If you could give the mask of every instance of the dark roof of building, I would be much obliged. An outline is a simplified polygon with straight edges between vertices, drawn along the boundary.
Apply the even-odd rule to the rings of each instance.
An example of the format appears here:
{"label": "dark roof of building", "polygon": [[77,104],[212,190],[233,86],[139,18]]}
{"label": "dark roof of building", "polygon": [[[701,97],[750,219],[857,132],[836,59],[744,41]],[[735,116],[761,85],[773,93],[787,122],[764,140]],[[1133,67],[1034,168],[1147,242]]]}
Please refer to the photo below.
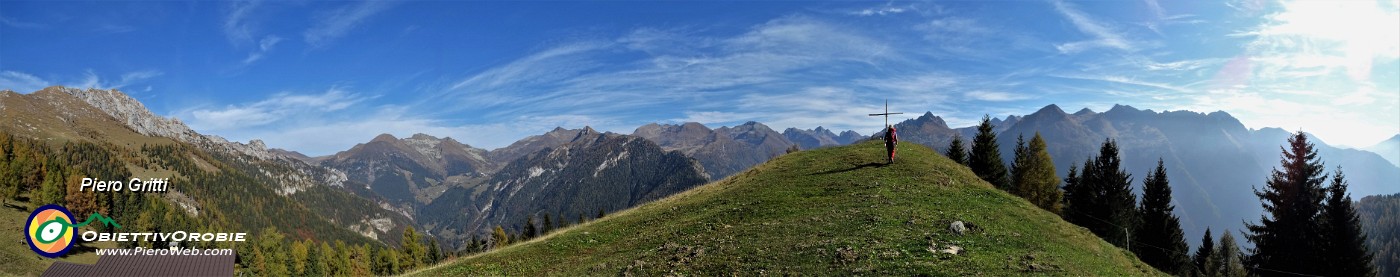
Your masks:
{"label": "dark roof of building", "polygon": [[230,276],[234,275],[235,255],[157,255],[153,256],[139,255],[110,255],[100,257],[96,264],[78,264],[60,261],[53,263],[41,276]]}

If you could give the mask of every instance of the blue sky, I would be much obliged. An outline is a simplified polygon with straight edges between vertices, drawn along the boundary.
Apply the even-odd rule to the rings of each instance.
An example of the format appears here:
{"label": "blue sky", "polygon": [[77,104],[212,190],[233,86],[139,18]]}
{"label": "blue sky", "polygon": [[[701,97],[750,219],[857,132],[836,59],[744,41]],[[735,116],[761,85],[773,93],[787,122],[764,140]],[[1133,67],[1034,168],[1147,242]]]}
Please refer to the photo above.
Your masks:
{"label": "blue sky", "polygon": [[1103,112],[1116,103],[1157,110],[1227,111],[1251,128],[1274,127],[1312,132],[1328,143],[1367,147],[1400,131],[1400,1],[1143,1],[712,2],[708,1],[511,2],[501,1],[251,1],[0,1],[0,87],[26,93],[51,85],[122,89],[158,114],[177,117],[198,131],[240,141],[263,139],[269,145],[317,155],[332,154],[383,133],[405,136],[422,132],[490,149],[557,127],[590,127],[627,134],[640,124],[697,121],[715,127],[753,120],[775,127],[853,129],[868,135],[882,124],[864,114],[878,111],[887,97],[893,111],[908,112],[900,120],[931,111],[957,127],[971,125],[982,115],[1023,115],[1053,102],[1071,113],[1084,107]]}

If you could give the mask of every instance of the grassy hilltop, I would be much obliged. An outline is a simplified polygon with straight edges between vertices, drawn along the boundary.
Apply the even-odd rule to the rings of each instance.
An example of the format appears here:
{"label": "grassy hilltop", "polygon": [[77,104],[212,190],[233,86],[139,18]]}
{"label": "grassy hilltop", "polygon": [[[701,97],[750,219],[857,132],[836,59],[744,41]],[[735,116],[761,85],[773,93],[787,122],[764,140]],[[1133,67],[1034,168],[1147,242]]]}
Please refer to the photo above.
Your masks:
{"label": "grassy hilltop", "polygon": [[[883,145],[878,140],[846,146],[791,153],[723,180],[574,227],[562,229],[544,237],[438,265],[415,274],[432,276],[453,275],[643,275],[797,274],[802,275],[1005,275],[1031,273],[1057,275],[1164,275],[1135,258],[1130,252],[1114,247],[1090,233],[978,179],[968,168],[958,165],[927,148],[910,143],[900,144],[898,161],[892,165],[883,165]],[[960,236],[947,230],[953,220],[973,224],[970,232]],[[953,244],[966,250],[956,255],[930,251],[946,249]]]}

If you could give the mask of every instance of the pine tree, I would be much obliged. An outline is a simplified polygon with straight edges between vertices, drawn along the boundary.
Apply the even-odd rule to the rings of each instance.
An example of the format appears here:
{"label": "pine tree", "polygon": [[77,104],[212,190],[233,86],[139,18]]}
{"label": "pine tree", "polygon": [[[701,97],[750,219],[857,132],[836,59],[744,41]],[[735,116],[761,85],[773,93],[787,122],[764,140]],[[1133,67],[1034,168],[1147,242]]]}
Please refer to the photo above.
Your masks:
{"label": "pine tree", "polygon": [[1362,230],[1360,221],[1351,198],[1347,192],[1348,185],[1340,166],[1333,173],[1331,185],[1327,190],[1328,195],[1321,215],[1324,229],[1322,234],[1327,238],[1323,256],[1326,262],[1327,273],[1339,276],[1376,276],[1372,263],[1373,257],[1366,244],[1367,236]]}
{"label": "pine tree", "polygon": [[317,243],[308,240],[307,245],[307,256],[306,275],[311,276],[327,276],[332,274],[328,270],[328,262],[326,258],[331,253],[325,253]]}
{"label": "pine tree", "polygon": [[1030,164],[1030,151],[1024,139],[1023,135],[1018,135],[1016,143],[1013,149],[1013,159],[1010,171],[1010,184],[1006,187],[1006,191],[1015,195],[1019,196],[1024,199],[1031,199],[1021,187],[1023,181],[1027,180],[1027,175],[1026,170]]}
{"label": "pine tree", "polygon": [[298,276],[302,276],[309,275],[308,270],[309,250],[305,241],[294,241],[293,242],[290,248],[290,254],[291,274]]}
{"label": "pine tree", "polygon": [[425,259],[424,248],[420,239],[413,227],[408,226],[403,233],[402,242],[403,253],[400,257],[399,267],[406,269],[417,268]]}
{"label": "pine tree", "polygon": [[[1165,169],[1163,161],[1159,159],[1156,169],[1147,175],[1143,183],[1143,194],[1139,209],[1141,213],[1141,221],[1134,233],[1136,240],[1146,245],[1138,245],[1132,249],[1144,262],[1164,272],[1182,275],[1188,274],[1192,271],[1187,267],[1187,251],[1189,251],[1178,217],[1173,214],[1174,207],[1171,203],[1172,192]],[[1205,246],[1213,243],[1207,230]]]}
{"label": "pine tree", "polygon": [[64,174],[62,169],[56,167],[52,167],[47,171],[40,187],[39,205],[48,204],[52,204],[65,205],[66,190],[66,186],[63,181]]}
{"label": "pine tree", "polygon": [[956,163],[964,166],[968,165],[968,155],[960,134],[954,134],[947,151],[945,155]]}
{"label": "pine tree", "polygon": [[1123,171],[1116,144],[1112,139],[1106,139],[1097,157],[1086,161],[1079,175],[1067,178],[1066,194],[1068,195],[1065,213],[1066,220],[1084,227],[1116,246],[1127,248],[1129,244],[1127,232],[1134,229],[1138,220],[1138,213],[1136,205],[1136,198],[1131,191],[1131,175]]}
{"label": "pine tree", "polygon": [[553,230],[554,228],[551,217],[550,213],[544,213],[543,224],[541,229],[540,232],[541,235],[547,234]]}
{"label": "pine tree", "polygon": [[373,274],[371,270],[370,261],[374,258],[370,256],[370,250],[368,245],[362,245],[364,244],[355,247],[351,247],[351,252],[347,256],[350,260],[358,262],[349,263],[346,274],[344,275],[355,276],[368,276]]}
{"label": "pine tree", "polygon": [[523,239],[527,240],[535,237],[538,235],[538,231],[536,225],[533,215],[528,215],[526,223],[522,230]]}
{"label": "pine tree", "polygon": [[1088,200],[1079,199],[1086,195],[1079,181],[1078,167],[1072,164],[1064,180],[1064,184],[1062,188],[1063,193],[1061,217],[1066,221],[1073,223],[1080,221],[1081,216],[1085,211],[1079,210],[1084,207],[1070,205],[1073,203],[1084,203]]}
{"label": "pine tree", "polygon": [[378,251],[375,258],[376,264],[375,269],[377,275],[392,275],[397,274],[402,270],[399,263],[400,259],[398,253],[393,248],[383,248]]}
{"label": "pine tree", "polygon": [[352,259],[350,253],[351,251],[349,246],[343,241],[337,240],[334,244],[334,258],[338,261],[333,265],[336,267],[330,270],[337,273],[335,275],[346,275],[350,274],[350,269],[355,264],[362,261]]}
{"label": "pine tree", "polygon": [[1319,261],[1324,240],[1318,218],[1324,196],[1322,184],[1326,177],[1323,173],[1324,168],[1312,143],[1308,142],[1306,135],[1300,131],[1288,139],[1288,148],[1282,149],[1281,162],[1282,170],[1274,167],[1264,189],[1255,189],[1256,196],[1260,198],[1264,213],[1259,224],[1245,224],[1250,233],[1245,237],[1255,246],[1247,260],[1248,267],[1266,269],[1270,271],[1260,270],[1252,273],[1261,275],[1283,272],[1314,275],[1329,274]]}
{"label": "pine tree", "polygon": [[288,256],[282,245],[285,241],[285,236],[278,231],[274,226],[263,229],[257,241],[257,246],[261,252],[263,275],[272,276],[285,276],[291,273],[288,268]]}
{"label": "pine tree", "polygon": [[1219,245],[1214,256],[1216,260],[1215,264],[1218,266],[1216,270],[1217,276],[1230,277],[1242,277],[1247,276],[1247,272],[1243,264],[1243,259],[1242,254],[1231,232],[1226,230],[1221,237]]}
{"label": "pine tree", "polygon": [[1193,260],[1194,270],[1195,276],[1219,276],[1216,254],[1215,242],[1211,235],[1211,231],[1208,227],[1203,236],[1201,243],[1195,253]]}
{"label": "pine tree", "polygon": [[323,272],[322,276],[339,275],[344,275],[336,271],[342,267],[341,262],[344,262],[336,255],[336,251],[331,244],[323,241],[320,244],[318,252],[320,254],[324,264],[325,264],[325,268],[320,270]]}
{"label": "pine tree", "polygon": [[596,216],[595,219],[599,219],[603,218],[606,214],[604,208],[600,207]]}
{"label": "pine tree", "polygon": [[439,243],[434,239],[429,239],[430,241],[428,244],[427,260],[425,264],[431,265],[436,263],[441,260],[442,254],[439,247]]}
{"label": "pine tree", "polygon": [[1004,191],[1014,191],[1009,188],[1011,183],[1007,175],[1008,174],[1001,156],[996,136],[993,130],[994,126],[990,122],[990,117],[985,114],[983,119],[977,128],[978,132],[973,141],[971,155],[968,162],[971,169],[978,177]]}
{"label": "pine tree", "polygon": [[1057,175],[1052,159],[1049,154],[1044,140],[1037,132],[1028,146],[1022,148],[1018,138],[1017,158],[1013,166],[1013,180],[1017,195],[1048,211],[1059,214],[1062,208],[1061,200],[1063,196],[1059,188],[1060,179]]}

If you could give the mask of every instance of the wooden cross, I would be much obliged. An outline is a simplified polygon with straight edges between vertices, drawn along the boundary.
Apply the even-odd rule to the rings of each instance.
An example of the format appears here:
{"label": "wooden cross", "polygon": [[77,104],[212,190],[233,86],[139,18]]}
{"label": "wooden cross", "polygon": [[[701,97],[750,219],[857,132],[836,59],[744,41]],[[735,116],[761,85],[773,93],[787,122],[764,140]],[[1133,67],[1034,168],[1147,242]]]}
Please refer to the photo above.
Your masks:
{"label": "wooden cross", "polygon": [[882,128],[888,128],[889,125],[888,120],[888,115],[897,114],[903,114],[901,113],[890,113],[888,110],[888,100],[886,100],[885,105],[885,113],[869,114],[869,116],[884,116],[886,125],[886,126]]}

